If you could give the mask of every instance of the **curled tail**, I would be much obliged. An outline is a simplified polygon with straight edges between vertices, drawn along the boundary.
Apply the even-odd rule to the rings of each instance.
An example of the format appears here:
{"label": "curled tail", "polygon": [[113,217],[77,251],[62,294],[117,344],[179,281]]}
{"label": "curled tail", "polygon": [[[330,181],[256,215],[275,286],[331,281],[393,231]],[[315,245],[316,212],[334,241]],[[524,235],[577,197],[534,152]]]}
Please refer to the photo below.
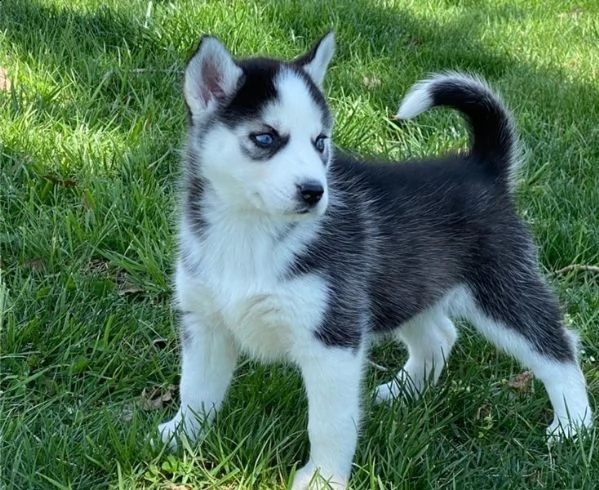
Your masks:
{"label": "curled tail", "polygon": [[468,121],[471,135],[471,154],[484,165],[486,165],[509,190],[512,186],[513,178],[518,162],[518,145],[514,122],[511,114],[497,94],[482,79],[456,72],[434,74],[431,78],[420,81],[411,88],[403,100],[396,117],[400,119],[410,119],[435,106],[448,106],[462,113]]}

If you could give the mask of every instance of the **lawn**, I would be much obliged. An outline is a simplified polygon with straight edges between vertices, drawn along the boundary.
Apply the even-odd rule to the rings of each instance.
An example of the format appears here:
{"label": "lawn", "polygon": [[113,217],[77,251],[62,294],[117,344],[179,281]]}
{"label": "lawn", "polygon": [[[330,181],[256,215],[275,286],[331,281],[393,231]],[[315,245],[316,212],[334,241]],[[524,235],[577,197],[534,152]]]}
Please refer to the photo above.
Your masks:
{"label": "lawn", "polygon": [[[152,444],[157,424],[173,415],[177,403],[178,361],[177,318],[170,305],[179,153],[186,120],[181,91],[182,70],[201,33],[210,32],[222,38],[237,56],[266,53],[283,57],[295,57],[331,26],[337,31],[338,50],[325,85],[337,120],[336,144],[358,152],[400,158],[441,153],[467,144],[463,125],[456,115],[439,109],[401,126],[388,121],[409,85],[433,70],[456,69],[478,72],[499,89],[516,115],[526,154],[518,191],[519,209],[539,240],[541,262],[564,307],[565,321],[581,332],[581,358],[595,408],[599,399],[599,273],[583,266],[599,266],[599,4],[594,0],[502,0],[495,2],[478,0],[239,1],[4,0],[0,2],[0,489],[122,489],[285,488],[307,454],[306,403],[298,373],[288,366],[262,366],[247,360],[240,366],[228,400],[204,443],[171,454]],[[540,383],[516,378],[523,369],[464,327],[459,345],[436,389],[427,391],[422,400],[405,406],[373,407],[366,393],[403,364],[405,352],[387,343],[373,349],[365,389],[365,420],[351,480],[355,489],[596,489],[599,481],[599,430],[585,439],[547,447],[543,432],[551,417],[548,399]]]}

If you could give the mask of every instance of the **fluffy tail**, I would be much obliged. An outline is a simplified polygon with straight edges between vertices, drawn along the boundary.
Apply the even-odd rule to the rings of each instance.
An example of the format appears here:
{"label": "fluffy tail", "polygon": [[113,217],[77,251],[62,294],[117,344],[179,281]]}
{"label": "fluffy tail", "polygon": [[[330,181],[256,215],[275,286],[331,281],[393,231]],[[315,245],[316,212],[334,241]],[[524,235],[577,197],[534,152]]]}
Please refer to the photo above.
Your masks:
{"label": "fluffy tail", "polygon": [[397,119],[410,119],[435,106],[447,106],[457,110],[463,114],[469,123],[471,135],[471,154],[489,168],[506,187],[511,189],[518,160],[518,145],[514,122],[512,116],[499,97],[482,79],[460,73],[450,72],[435,75],[414,85],[403,99],[397,115]]}

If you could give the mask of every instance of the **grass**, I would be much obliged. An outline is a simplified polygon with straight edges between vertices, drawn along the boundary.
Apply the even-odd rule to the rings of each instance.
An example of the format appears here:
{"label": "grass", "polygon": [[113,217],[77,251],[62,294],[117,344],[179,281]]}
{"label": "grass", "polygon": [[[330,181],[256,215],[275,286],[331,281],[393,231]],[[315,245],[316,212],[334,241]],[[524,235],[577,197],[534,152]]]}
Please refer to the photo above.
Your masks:
{"label": "grass", "polygon": [[[521,212],[539,238],[542,267],[551,272],[573,264],[599,265],[599,5],[594,1],[469,0],[316,2],[50,0],[0,1],[0,64],[12,86],[0,89],[0,329],[1,489],[188,488],[284,488],[307,453],[305,402],[298,374],[290,367],[242,363],[225,407],[204,443],[171,455],[150,444],[158,423],[174,414],[178,373],[176,319],[170,307],[178,153],[186,121],[180,88],[183,65],[202,32],[218,34],[238,56],[259,52],[294,57],[331,26],[338,32],[338,51],[326,85],[337,120],[336,142],[345,148],[397,158],[438,153],[466,144],[464,129],[456,115],[437,110],[399,128],[387,121],[407,87],[428,72],[451,68],[479,72],[498,87],[516,114],[528,158],[522,172],[518,196]],[[547,447],[542,434],[551,416],[547,396],[538,381],[516,390],[507,383],[521,368],[466,329],[439,387],[407,407],[374,407],[365,399],[366,414],[352,478],[354,489],[436,489],[503,488],[594,489],[599,481],[598,431],[585,440]],[[550,276],[569,322],[580,332],[583,346],[581,358],[595,406],[599,397],[599,279],[596,273],[577,270]],[[381,345],[370,358],[393,371],[405,360],[405,353],[392,345]],[[388,378],[390,374],[373,369],[367,374],[366,389]]]}

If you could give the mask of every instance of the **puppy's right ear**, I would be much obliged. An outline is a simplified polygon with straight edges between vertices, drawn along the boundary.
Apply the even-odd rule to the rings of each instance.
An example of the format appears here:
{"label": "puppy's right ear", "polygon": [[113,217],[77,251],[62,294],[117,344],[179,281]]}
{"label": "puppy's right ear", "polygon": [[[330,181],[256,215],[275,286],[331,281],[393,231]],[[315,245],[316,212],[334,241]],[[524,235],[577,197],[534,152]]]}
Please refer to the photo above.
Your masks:
{"label": "puppy's right ear", "polygon": [[190,60],[185,71],[184,86],[185,99],[191,113],[192,117],[200,117],[204,114],[215,109],[220,103],[228,98],[234,93],[243,74],[242,70],[234,61],[230,53],[217,38],[210,36],[204,36],[200,41],[198,48]]}

